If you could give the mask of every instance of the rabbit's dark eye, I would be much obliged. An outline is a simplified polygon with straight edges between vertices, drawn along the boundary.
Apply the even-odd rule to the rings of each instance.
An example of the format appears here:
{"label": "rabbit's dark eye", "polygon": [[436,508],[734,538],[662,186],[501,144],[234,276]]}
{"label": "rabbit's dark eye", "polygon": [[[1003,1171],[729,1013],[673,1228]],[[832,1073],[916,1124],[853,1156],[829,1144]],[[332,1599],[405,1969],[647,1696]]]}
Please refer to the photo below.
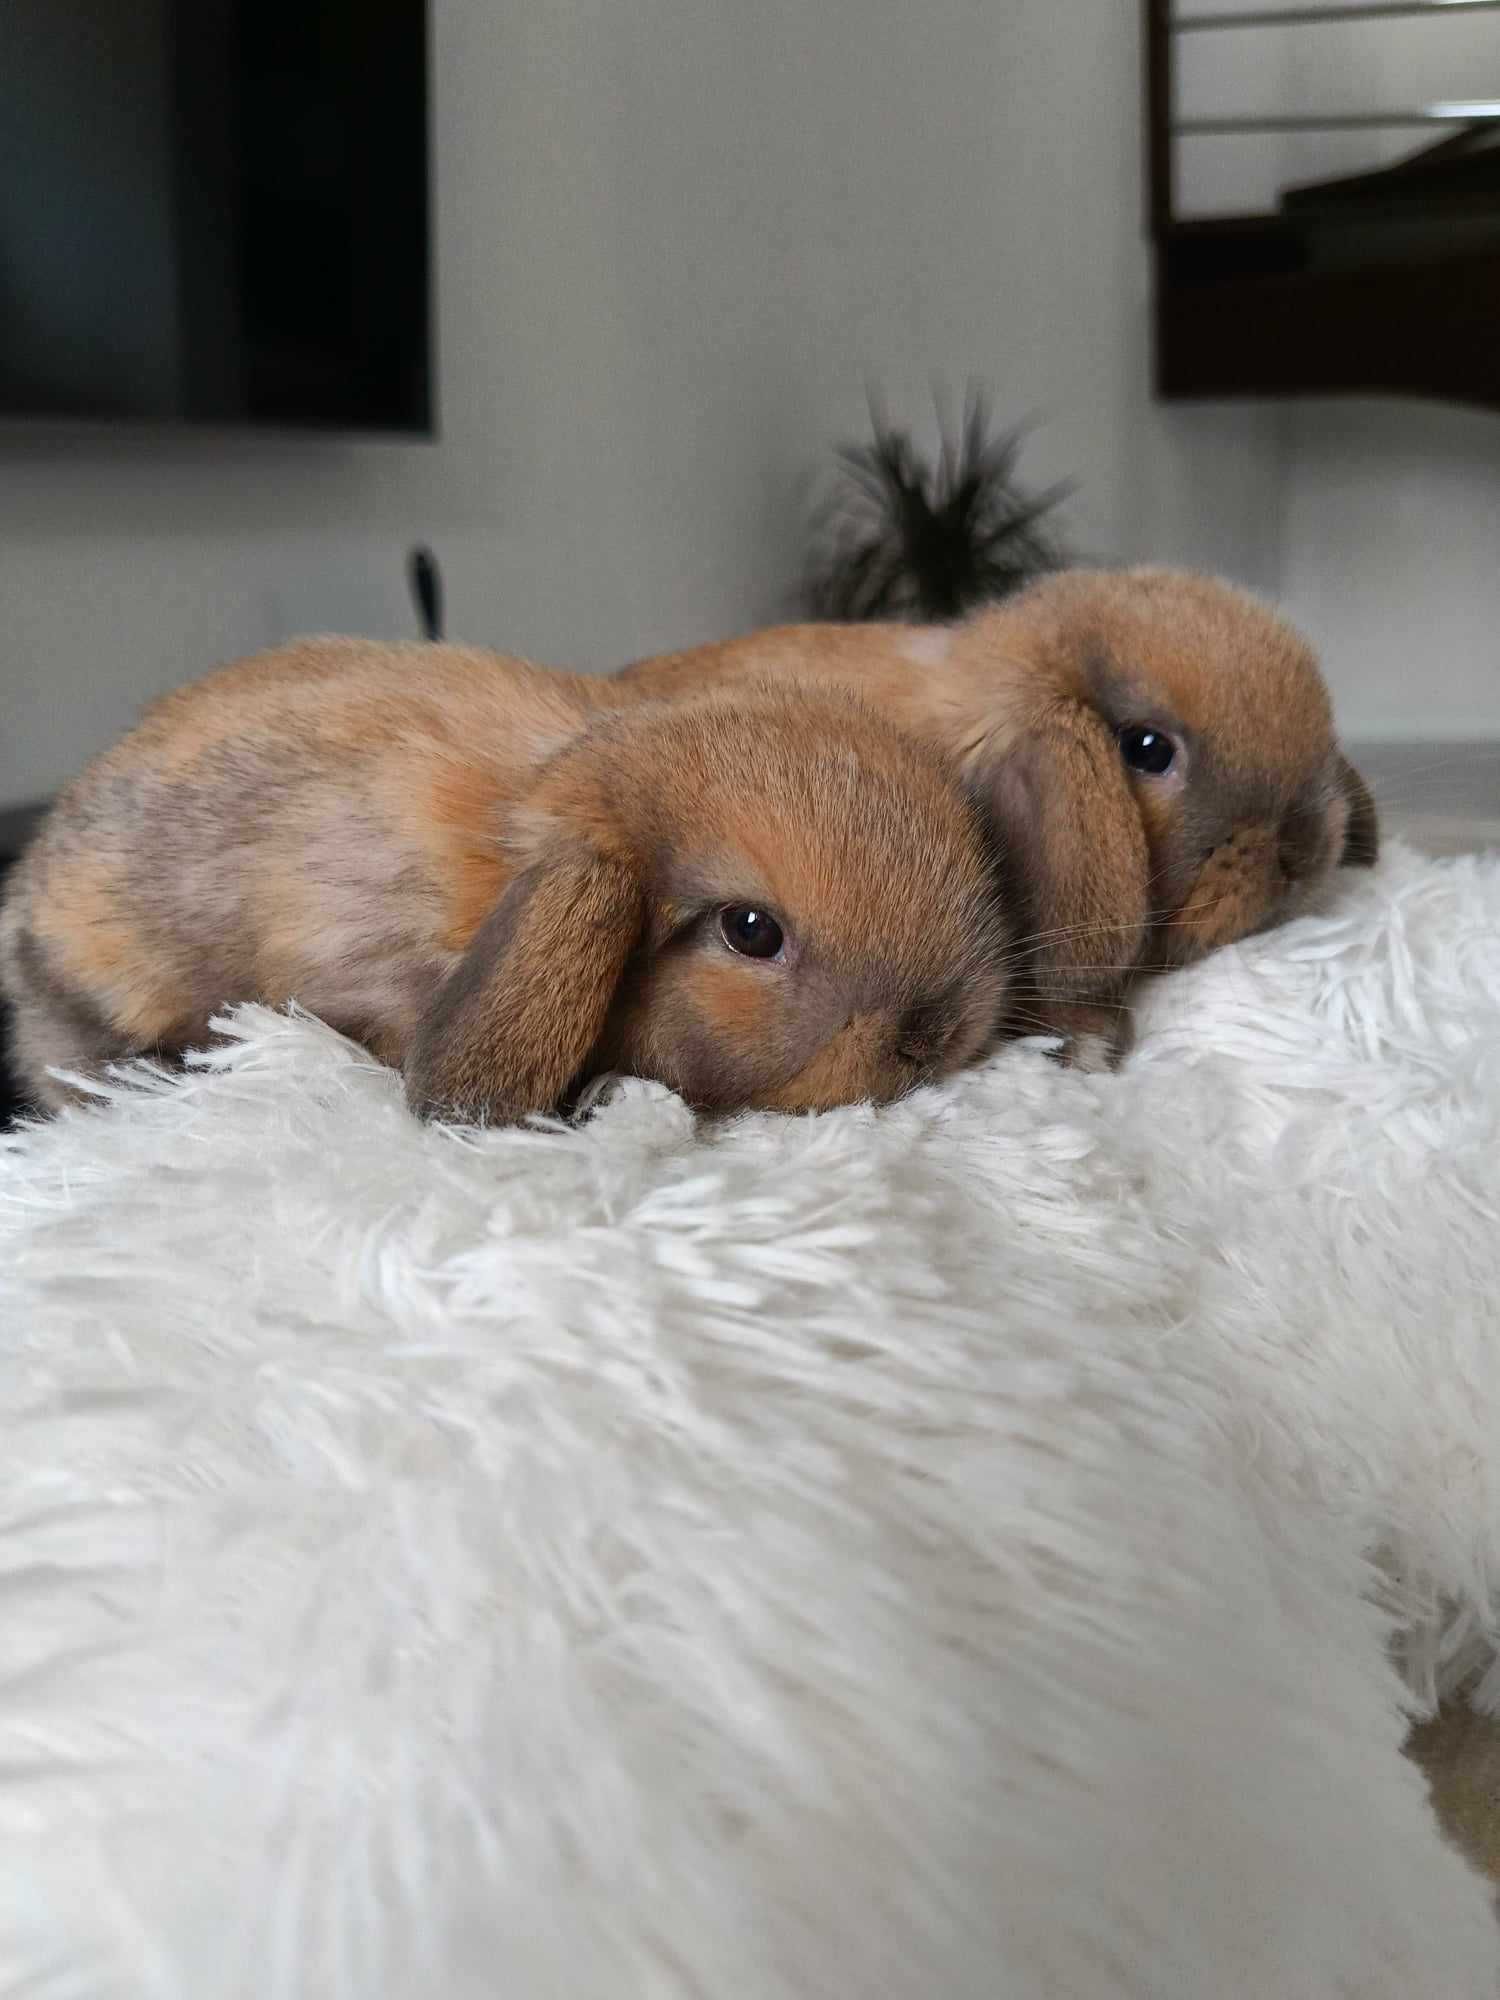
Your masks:
{"label": "rabbit's dark eye", "polygon": [[730,906],[720,911],[719,926],[724,942],[736,953],[750,958],[763,960],[774,958],[782,949],[784,934],[777,920],[764,910],[749,906]]}
{"label": "rabbit's dark eye", "polygon": [[1172,738],[1163,732],[1146,726],[1127,726],[1118,730],[1118,741],[1123,759],[1131,770],[1159,777],[1170,769],[1176,757],[1176,746]]}

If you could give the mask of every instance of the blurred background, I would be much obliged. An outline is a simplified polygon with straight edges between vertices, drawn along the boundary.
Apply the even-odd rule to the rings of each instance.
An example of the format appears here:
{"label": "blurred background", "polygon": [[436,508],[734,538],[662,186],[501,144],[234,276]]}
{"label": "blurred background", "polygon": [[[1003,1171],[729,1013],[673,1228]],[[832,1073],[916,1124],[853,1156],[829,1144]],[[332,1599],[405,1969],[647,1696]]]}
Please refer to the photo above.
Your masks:
{"label": "blurred background", "polygon": [[1279,598],[1321,647],[1345,731],[1435,842],[1467,842],[1500,818],[1500,207],[1492,118],[1500,117],[1500,9],[1490,0],[1315,6],[1109,0],[527,0],[7,0],[0,21],[0,812],[9,830],[158,693],[224,659],[308,630],[415,635],[410,550],[435,552],[446,633],[555,662],[600,667],[797,614],[805,602],[811,518],[837,446],[872,436],[871,401],[930,458],[942,409],[982,382],[994,425],[1027,427],[1005,470],[1033,494],[1069,484],[1046,520],[1061,549],[1092,561],[1162,560],[1217,569]]}

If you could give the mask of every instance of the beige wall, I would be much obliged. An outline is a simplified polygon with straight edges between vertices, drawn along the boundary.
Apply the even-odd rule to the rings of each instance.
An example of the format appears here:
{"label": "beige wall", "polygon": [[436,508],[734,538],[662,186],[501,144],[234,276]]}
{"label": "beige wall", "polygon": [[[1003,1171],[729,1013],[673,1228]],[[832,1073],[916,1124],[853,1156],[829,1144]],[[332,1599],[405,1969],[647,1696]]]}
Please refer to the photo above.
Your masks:
{"label": "beige wall", "polygon": [[1431,404],[1372,402],[1306,405],[1287,418],[1282,585],[1283,600],[1321,645],[1338,705],[1351,735],[1373,740],[1500,740],[1500,415]]}
{"label": "beige wall", "polygon": [[410,540],[430,539],[444,562],[455,634],[595,665],[779,616],[800,562],[802,486],[833,440],[863,426],[865,378],[879,379],[897,411],[922,412],[934,373],[989,378],[1006,413],[1039,420],[1026,471],[1080,480],[1073,532],[1091,554],[1195,559],[1274,583],[1278,537],[1276,419],[1262,411],[1159,411],[1149,404],[1147,259],[1141,231],[1137,8],[1120,0],[926,0],[918,7],[857,0],[529,0],[433,0],[442,443],[18,435],[0,441],[0,803],[44,793],[123,726],[147,697],[223,657],[305,629],[411,630],[401,564]]}

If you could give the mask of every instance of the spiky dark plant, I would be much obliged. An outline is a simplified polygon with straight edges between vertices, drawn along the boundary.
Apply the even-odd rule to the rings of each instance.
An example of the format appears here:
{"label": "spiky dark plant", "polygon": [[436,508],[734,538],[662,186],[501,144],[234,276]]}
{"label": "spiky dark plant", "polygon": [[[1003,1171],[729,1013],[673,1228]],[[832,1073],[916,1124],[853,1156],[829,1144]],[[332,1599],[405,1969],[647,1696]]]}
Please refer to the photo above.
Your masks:
{"label": "spiky dark plant", "polygon": [[1036,577],[1064,565],[1062,546],[1041,524],[1072,489],[1064,483],[1034,494],[1017,485],[1015,475],[1025,433],[1019,428],[991,436],[988,398],[971,386],[957,431],[940,417],[937,462],[925,461],[908,431],[892,427],[871,400],[872,443],[843,445],[834,489],[815,518],[806,593],[813,617],[843,621],[903,619],[941,623],[1012,593]]}

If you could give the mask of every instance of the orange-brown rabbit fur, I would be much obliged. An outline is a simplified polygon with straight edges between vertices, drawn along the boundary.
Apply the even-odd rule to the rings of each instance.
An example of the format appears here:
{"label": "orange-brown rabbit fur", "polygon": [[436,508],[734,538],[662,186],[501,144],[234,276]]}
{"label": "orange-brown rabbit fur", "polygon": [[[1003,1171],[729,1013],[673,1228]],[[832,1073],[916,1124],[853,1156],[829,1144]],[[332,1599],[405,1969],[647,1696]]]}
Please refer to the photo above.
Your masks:
{"label": "orange-brown rabbit fur", "polygon": [[[403,1069],[416,1108],[501,1122],[555,1106],[585,1075],[611,1068],[659,1077],[702,1106],[814,1108],[864,1097],[888,1098],[981,1052],[1004,1002],[1004,942],[983,818],[943,760],[844,690],[754,684],[614,715],[598,708],[602,683],[467,649],[313,640],[238,664],[166,698],[62,795],[17,871],[0,920],[0,988],[12,1002],[23,1083],[42,1106],[66,1100],[48,1065],[84,1069],[135,1051],[173,1053],[207,1038],[210,1015],[232,1000],[299,1001]],[[774,957],[754,961],[733,947],[719,912],[743,906],[774,914],[786,936]]]}
{"label": "orange-brown rabbit fur", "polygon": [[[1376,857],[1377,825],[1369,793],[1337,749],[1328,697],[1312,651],[1289,626],[1249,595],[1211,578],[1158,569],[1059,574],[953,628],[888,625],[787,627],[634,664],[615,678],[620,689],[645,697],[733,682],[742,675],[855,685],[893,719],[953,755],[991,811],[1031,935],[1032,974],[1020,996],[1021,1019],[1063,1030],[1086,1061],[1115,1039],[1122,992],[1133,970],[1180,963],[1290,915],[1337,862],[1368,863]],[[1129,770],[1123,748],[1142,755],[1141,729],[1172,748],[1169,771]]]}

